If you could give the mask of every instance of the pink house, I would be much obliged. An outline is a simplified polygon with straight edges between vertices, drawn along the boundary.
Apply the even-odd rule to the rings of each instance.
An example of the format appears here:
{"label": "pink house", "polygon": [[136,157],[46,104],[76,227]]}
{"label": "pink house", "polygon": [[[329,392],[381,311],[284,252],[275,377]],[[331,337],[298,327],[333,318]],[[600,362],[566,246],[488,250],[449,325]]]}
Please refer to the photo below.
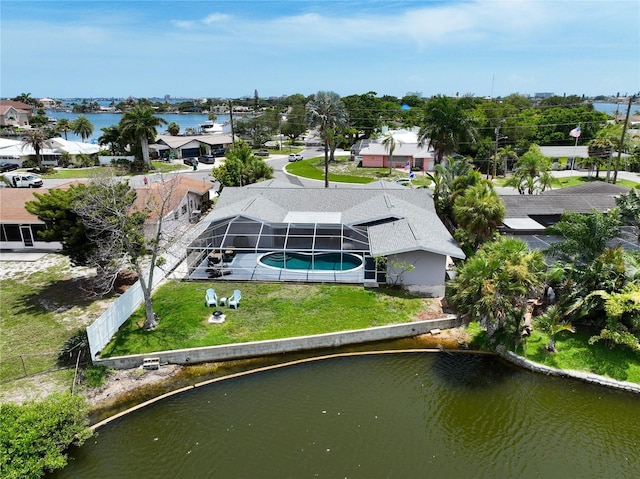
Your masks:
{"label": "pink house", "polygon": [[[417,143],[397,143],[393,152],[392,163],[392,168],[406,168],[407,164],[412,168],[419,168],[423,171],[428,171],[433,170],[435,154],[434,150],[428,148],[427,146],[421,147]],[[360,151],[363,167],[380,168],[389,168],[389,156],[387,147],[381,143],[374,142]]]}

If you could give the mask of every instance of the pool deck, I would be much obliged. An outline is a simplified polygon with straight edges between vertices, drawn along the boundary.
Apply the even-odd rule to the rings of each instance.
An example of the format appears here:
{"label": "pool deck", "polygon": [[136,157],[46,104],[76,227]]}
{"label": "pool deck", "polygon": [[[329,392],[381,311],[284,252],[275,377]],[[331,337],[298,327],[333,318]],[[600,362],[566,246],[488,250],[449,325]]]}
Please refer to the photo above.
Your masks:
{"label": "pool deck", "polygon": [[258,259],[264,253],[237,253],[232,262],[224,263],[225,275],[215,278],[210,276],[208,262],[206,258],[199,264],[189,276],[190,280],[213,280],[236,281],[309,282],[323,282],[359,284],[364,283],[364,269],[361,267],[354,270],[344,271],[325,271],[291,270],[268,267],[258,263]]}

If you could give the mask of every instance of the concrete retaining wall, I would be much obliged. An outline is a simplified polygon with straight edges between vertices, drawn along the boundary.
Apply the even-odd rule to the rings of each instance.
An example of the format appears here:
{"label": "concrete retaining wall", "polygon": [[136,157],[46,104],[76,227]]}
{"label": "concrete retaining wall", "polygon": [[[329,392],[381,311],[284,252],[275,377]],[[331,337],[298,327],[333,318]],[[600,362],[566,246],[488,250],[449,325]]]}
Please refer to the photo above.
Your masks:
{"label": "concrete retaining wall", "polygon": [[515,365],[534,372],[542,374],[566,378],[572,378],[599,385],[607,387],[619,389],[631,392],[640,393],[640,385],[634,383],[619,381],[606,377],[582,371],[570,370],[564,370],[550,367],[530,361],[509,351],[497,353],[501,357]]}
{"label": "concrete retaining wall", "polygon": [[337,347],[346,345],[410,337],[426,333],[434,329],[446,329],[460,326],[461,322],[456,316],[452,315],[444,318],[371,328],[367,329],[284,339],[217,346],[165,351],[108,358],[94,360],[94,364],[116,369],[127,369],[141,367],[144,358],[159,358],[161,364],[190,364],[194,363],[222,361],[300,351]]}

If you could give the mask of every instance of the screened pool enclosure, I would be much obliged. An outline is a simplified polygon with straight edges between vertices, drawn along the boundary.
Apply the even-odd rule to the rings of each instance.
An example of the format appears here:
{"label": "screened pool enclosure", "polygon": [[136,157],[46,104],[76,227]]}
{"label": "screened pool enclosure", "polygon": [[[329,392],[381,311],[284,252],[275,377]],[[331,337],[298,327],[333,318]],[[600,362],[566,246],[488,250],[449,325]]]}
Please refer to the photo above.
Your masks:
{"label": "screened pool enclosure", "polygon": [[[213,221],[199,237],[187,247],[187,262],[190,279],[203,279],[220,278],[236,280],[297,281],[317,281],[359,283],[376,280],[375,263],[369,252],[369,242],[366,226],[354,226],[325,222],[311,222],[315,219],[312,214],[305,218],[295,218],[297,222],[272,223],[240,216]],[[319,219],[331,221],[330,214]]]}

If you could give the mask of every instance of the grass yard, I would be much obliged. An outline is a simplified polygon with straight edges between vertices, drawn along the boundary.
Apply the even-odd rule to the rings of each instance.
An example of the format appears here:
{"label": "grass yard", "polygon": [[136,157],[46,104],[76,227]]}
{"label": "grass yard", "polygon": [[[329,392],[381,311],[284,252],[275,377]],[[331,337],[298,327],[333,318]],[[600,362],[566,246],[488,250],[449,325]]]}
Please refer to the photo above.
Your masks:
{"label": "grass yard", "polygon": [[[121,169],[108,166],[95,166],[97,167],[79,168],[61,168],[53,170],[51,173],[40,175],[46,179],[65,179],[88,178],[93,178],[97,176],[106,176],[113,175],[118,176],[122,175],[131,176],[141,175],[144,173],[128,173]],[[189,168],[185,165],[172,163],[161,161],[151,161],[152,169],[149,173],[166,173],[185,169]]]}
{"label": "grass yard", "polygon": [[[392,181],[398,178],[405,178],[409,176],[407,171],[394,169],[390,175],[388,168],[366,168],[358,167],[356,161],[350,161],[348,156],[338,156],[334,162],[329,162],[329,181],[349,183],[368,183],[382,179]],[[320,156],[287,165],[287,171],[292,174],[311,179],[324,180],[324,156]],[[417,171],[413,183],[414,186],[428,186],[430,182],[429,178]]]}
{"label": "grass yard", "polygon": [[104,305],[87,296],[81,287],[83,279],[73,279],[71,267],[67,258],[57,255],[48,255],[40,261],[48,261],[47,267],[35,272],[30,272],[28,263],[22,265],[23,271],[17,270],[10,276],[0,281],[0,287],[3,313],[0,318],[0,381],[21,376],[25,373],[32,374],[55,368],[58,352],[66,340],[77,330],[86,326],[98,316]]}
{"label": "grass yard", "polygon": [[[160,319],[159,326],[153,331],[143,331],[140,327],[143,321],[143,311],[139,310],[123,325],[116,337],[102,352],[103,357],[177,349],[283,338],[357,329],[411,321],[427,304],[428,300],[413,297],[399,291],[383,288],[368,291],[361,287],[344,285],[311,285],[256,283],[223,283],[182,282],[165,284],[154,294],[154,307]],[[238,310],[221,308],[227,316],[224,324],[209,324],[207,320],[215,308],[207,308],[204,303],[206,288],[214,287],[219,296],[229,296],[235,288],[242,290],[242,299]]]}
{"label": "grass yard", "polygon": [[556,335],[556,353],[550,353],[544,348],[548,344],[549,338],[538,329],[535,329],[532,335],[527,341],[525,357],[538,363],[561,369],[585,370],[622,381],[627,381],[640,384],[640,354],[625,348],[608,349],[604,343],[600,341],[592,345],[588,344],[591,334],[579,331],[575,333],[563,332]]}
{"label": "grass yard", "polygon": [[[594,175],[593,177],[583,176],[581,172],[577,172],[572,176],[554,178],[552,186],[553,189],[566,188],[596,181],[605,181],[606,177],[606,172],[601,172],[600,176],[597,180]],[[631,188],[636,186],[640,186],[640,184],[629,180],[618,178],[616,185]],[[506,180],[503,178],[498,178],[494,180],[495,185],[502,187]]]}

